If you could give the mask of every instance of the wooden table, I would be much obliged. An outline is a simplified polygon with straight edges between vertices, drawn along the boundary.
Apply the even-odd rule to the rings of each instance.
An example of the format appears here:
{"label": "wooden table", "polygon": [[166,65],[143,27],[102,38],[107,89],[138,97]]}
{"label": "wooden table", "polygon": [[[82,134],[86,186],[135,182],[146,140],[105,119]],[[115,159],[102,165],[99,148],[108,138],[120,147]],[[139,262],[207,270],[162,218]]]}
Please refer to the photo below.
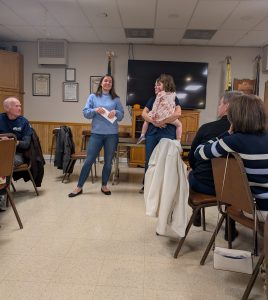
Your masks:
{"label": "wooden table", "polygon": [[135,147],[140,148],[145,147],[145,143],[137,144],[137,140],[139,139],[131,138],[119,138],[119,140],[116,153],[115,155],[114,164],[114,169],[112,175],[112,185],[120,183],[119,182],[119,165],[120,149],[121,147],[125,147],[130,148]]}
{"label": "wooden table", "polygon": [[[119,163],[120,151],[120,147],[126,147],[130,148],[134,147],[141,148],[145,147],[145,143],[137,144],[137,140],[139,139],[131,138],[119,138],[119,140],[116,153],[115,155],[113,172],[112,173],[112,185],[118,184],[119,182]],[[190,145],[182,145],[183,151],[190,151],[191,147]]]}

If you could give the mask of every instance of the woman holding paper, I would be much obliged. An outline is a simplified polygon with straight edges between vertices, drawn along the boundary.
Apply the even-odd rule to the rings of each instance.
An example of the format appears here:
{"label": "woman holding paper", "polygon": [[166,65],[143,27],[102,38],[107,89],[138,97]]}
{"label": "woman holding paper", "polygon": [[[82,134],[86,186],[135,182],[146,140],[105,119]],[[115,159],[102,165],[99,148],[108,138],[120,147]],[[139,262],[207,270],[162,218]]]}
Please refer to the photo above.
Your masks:
{"label": "woman holding paper", "polygon": [[83,110],[84,117],[88,119],[92,119],[91,135],[89,141],[87,149],[87,157],[82,168],[79,178],[77,186],[68,196],[71,197],[75,197],[80,194],[82,194],[82,188],[89,175],[92,165],[95,161],[102,147],[104,148],[104,164],[102,172],[102,183],[101,192],[107,195],[111,195],[111,191],[107,188],[107,183],[109,179],[112,167],[112,160],[118,144],[118,121],[122,120],[124,116],[124,111],[121,102],[114,89],[114,82],[113,77],[109,75],[105,75],[101,79],[95,94],[90,94]]}

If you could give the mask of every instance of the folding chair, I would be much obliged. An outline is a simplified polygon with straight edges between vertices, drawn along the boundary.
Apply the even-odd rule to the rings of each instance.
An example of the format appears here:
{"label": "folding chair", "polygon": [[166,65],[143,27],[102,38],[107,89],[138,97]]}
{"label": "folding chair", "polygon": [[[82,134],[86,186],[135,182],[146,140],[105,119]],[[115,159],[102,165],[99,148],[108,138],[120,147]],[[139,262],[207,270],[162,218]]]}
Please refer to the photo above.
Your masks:
{"label": "folding chair", "polygon": [[[23,163],[23,164],[16,166],[14,166],[13,173],[26,172],[27,172],[31,181],[33,185],[37,196],[39,196],[39,192],[38,191],[33,177],[31,171],[31,163],[27,164],[28,163]],[[13,182],[11,182],[12,188],[13,186],[14,191],[16,191],[15,187],[14,186]]]}
{"label": "folding chair", "polygon": [[[13,168],[16,148],[16,142],[17,140],[15,135],[11,134],[0,134],[0,177],[6,182],[0,184],[0,190],[5,190],[7,194],[7,200],[10,202],[20,228],[22,230],[23,226],[19,215],[16,208],[15,204],[13,200],[13,197],[10,191],[10,183],[13,172]],[[10,139],[1,139],[1,138],[5,138],[7,137]]]}
{"label": "folding chair", "polygon": [[185,232],[185,236],[180,239],[177,247],[174,254],[174,258],[177,258],[183,244],[186,238],[195,219],[199,212],[200,210],[202,213],[202,220],[203,228],[204,232],[206,230],[205,215],[205,208],[208,207],[216,206],[217,204],[216,197],[212,195],[209,195],[195,192],[192,190],[190,190],[189,195],[188,202],[189,206],[193,209],[193,212],[191,217],[187,225]]}
{"label": "folding chair", "polygon": [[[203,265],[215,241],[216,236],[220,229],[225,218],[227,218],[229,232],[228,233],[228,245],[230,249],[232,246],[230,231],[230,218],[253,231],[254,250],[254,254],[257,254],[257,233],[259,233],[262,237],[264,233],[264,223],[259,221],[255,213],[255,207],[254,202],[242,160],[237,153],[230,153],[229,158],[218,158],[212,159],[212,167],[217,199],[221,199],[218,203],[219,212],[221,213],[221,217],[201,260],[199,264]],[[258,274],[260,266],[264,259],[264,252],[259,257],[259,259],[255,267],[242,298],[242,300],[247,300]],[[252,219],[245,216],[243,212],[245,212],[252,215]],[[224,188],[222,188],[223,182],[223,178],[225,178],[224,183]],[[222,209],[223,205],[227,209]],[[228,163],[225,162],[228,159]]]}
{"label": "folding chair", "polygon": [[[69,180],[70,174],[71,176],[71,171],[69,170],[72,170],[77,160],[85,160],[87,156],[87,150],[86,150],[89,138],[90,138],[90,131],[88,130],[83,130],[82,133],[82,137],[81,150],[80,152],[76,152],[71,155],[71,158],[69,162],[62,180],[62,184],[65,180]],[[94,183],[95,182],[92,167],[91,169],[91,175],[92,183]],[[96,178],[96,161],[94,164],[95,176]]]}

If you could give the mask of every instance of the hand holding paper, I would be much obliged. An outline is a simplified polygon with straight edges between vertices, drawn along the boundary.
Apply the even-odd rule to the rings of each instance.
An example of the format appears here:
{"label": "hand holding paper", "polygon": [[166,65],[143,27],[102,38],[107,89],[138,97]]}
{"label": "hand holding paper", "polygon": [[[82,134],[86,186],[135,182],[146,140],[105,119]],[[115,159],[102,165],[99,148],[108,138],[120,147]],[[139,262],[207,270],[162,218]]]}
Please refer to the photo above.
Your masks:
{"label": "hand holding paper", "polygon": [[109,112],[106,108],[102,107],[102,108],[104,111],[103,115],[102,113],[101,115],[110,122],[113,123],[114,123],[114,122],[117,118],[115,115],[113,118],[109,118],[108,116],[110,112],[110,110]]}

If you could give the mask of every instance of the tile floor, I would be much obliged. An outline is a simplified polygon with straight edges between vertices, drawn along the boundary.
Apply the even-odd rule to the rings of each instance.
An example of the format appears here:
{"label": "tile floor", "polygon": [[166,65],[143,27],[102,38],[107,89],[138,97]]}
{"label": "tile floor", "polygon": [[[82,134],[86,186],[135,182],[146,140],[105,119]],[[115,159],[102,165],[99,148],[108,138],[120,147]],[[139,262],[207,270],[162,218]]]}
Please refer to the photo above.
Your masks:
{"label": "tile floor", "polygon": [[[24,227],[20,231],[11,207],[7,212],[0,214],[0,299],[8,300],[12,299],[27,300],[68,299],[150,300],[154,299],[169,300],[195,300],[240,299],[249,278],[248,275],[213,270],[211,254],[204,266],[199,266],[199,261],[216,221],[216,212],[214,208],[207,209],[207,232],[203,232],[200,228],[193,227],[189,237],[177,260],[172,258],[177,242],[174,238],[155,236],[156,219],[145,216],[145,212],[143,195],[138,193],[143,174],[143,169],[133,168],[129,170],[124,163],[120,167],[120,184],[111,187],[112,195],[107,197],[100,192],[100,176],[93,185],[89,180],[82,195],[76,198],[68,198],[67,195],[76,184],[81,165],[77,165],[69,183],[65,184],[61,183],[62,172],[48,163],[45,167],[45,175],[39,197],[35,195],[32,185],[21,180],[15,183],[16,188],[15,199]],[[259,277],[249,299],[265,299],[262,280]],[[249,233],[240,229],[239,238],[233,245],[251,248]],[[225,245],[221,232],[218,242]],[[98,169],[98,176],[102,172]]]}

